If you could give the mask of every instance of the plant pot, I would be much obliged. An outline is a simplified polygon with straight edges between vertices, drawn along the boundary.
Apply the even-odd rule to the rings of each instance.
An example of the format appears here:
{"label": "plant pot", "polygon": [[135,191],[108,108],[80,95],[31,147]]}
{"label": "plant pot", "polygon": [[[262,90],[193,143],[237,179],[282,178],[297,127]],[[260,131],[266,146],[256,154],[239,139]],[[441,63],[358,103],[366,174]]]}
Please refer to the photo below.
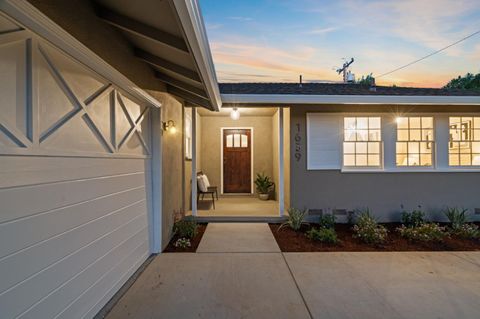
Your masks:
{"label": "plant pot", "polygon": [[265,200],[265,201],[269,199],[269,195],[267,192],[266,194],[260,193],[259,196],[260,200]]}

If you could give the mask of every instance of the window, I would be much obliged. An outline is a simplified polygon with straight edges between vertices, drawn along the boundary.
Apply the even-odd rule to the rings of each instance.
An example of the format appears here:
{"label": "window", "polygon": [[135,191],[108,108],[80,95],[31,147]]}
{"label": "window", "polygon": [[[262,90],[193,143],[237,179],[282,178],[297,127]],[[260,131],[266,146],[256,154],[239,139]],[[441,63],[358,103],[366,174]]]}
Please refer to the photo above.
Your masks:
{"label": "window", "polygon": [[248,136],[244,134],[228,134],[226,137],[226,147],[229,148],[236,147],[240,147],[244,148],[248,147]]}
{"label": "window", "polygon": [[480,117],[449,117],[449,166],[469,166],[480,165]]}
{"label": "window", "polygon": [[185,157],[188,161],[192,159],[192,118],[191,109],[186,109],[184,123],[185,121]]}
{"label": "window", "polygon": [[433,123],[433,117],[399,117],[396,119],[397,125],[396,161],[397,166],[433,166],[433,161],[434,132]]}
{"label": "window", "polygon": [[381,117],[344,117],[344,139],[343,148],[344,166],[359,167],[377,167],[381,166]]}

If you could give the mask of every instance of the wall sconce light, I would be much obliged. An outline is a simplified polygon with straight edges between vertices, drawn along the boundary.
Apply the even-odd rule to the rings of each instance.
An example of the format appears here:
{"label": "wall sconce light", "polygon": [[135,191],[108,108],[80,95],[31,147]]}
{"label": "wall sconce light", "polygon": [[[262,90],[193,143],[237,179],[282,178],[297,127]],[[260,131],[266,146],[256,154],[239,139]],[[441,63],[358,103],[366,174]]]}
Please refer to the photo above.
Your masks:
{"label": "wall sconce light", "polygon": [[175,122],[172,120],[170,120],[166,122],[162,122],[162,127],[164,131],[167,131],[172,134],[175,134],[176,132]]}
{"label": "wall sconce light", "polygon": [[232,120],[238,120],[240,117],[240,112],[235,106],[235,109],[234,107],[230,113],[230,116]]}

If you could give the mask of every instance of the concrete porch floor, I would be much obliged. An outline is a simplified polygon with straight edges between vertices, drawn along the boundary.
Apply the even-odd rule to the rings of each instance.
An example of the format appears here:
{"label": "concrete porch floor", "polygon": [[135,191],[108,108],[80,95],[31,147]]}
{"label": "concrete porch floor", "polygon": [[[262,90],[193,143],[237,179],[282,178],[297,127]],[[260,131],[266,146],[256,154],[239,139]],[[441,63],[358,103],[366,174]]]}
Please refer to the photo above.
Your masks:
{"label": "concrete porch floor", "polygon": [[[219,196],[218,202],[215,198],[215,209],[213,209],[211,198],[206,195],[204,199],[199,201],[197,211],[199,217],[218,216],[236,217],[239,216],[265,216],[272,217],[279,216],[278,206],[278,202],[274,200],[263,201],[254,196],[246,195],[227,195]],[[186,214],[191,216],[191,210]]]}
{"label": "concrete porch floor", "polygon": [[[204,240],[215,239],[208,244],[208,252],[188,253],[167,253],[157,256],[110,312],[106,318],[318,318],[413,318],[477,318],[480,311],[480,252],[430,252],[293,253],[282,253],[268,248],[266,252],[258,252],[255,242],[230,236],[249,226],[223,224],[224,226],[207,227]],[[268,244],[268,228],[256,226],[247,231],[261,239],[262,245]],[[227,253],[222,241],[229,242],[232,247],[241,247],[243,252],[250,245],[251,252]]]}

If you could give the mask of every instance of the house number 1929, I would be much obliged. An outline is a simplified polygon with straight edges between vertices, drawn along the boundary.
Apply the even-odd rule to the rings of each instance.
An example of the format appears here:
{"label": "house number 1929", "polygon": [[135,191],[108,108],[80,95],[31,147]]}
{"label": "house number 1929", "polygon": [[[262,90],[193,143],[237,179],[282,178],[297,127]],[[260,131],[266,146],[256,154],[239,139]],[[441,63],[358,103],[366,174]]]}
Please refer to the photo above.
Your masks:
{"label": "house number 1929", "polygon": [[302,157],[302,147],[301,142],[302,138],[300,132],[300,123],[296,123],[296,130],[294,138],[295,142],[295,151],[294,155],[298,163]]}

